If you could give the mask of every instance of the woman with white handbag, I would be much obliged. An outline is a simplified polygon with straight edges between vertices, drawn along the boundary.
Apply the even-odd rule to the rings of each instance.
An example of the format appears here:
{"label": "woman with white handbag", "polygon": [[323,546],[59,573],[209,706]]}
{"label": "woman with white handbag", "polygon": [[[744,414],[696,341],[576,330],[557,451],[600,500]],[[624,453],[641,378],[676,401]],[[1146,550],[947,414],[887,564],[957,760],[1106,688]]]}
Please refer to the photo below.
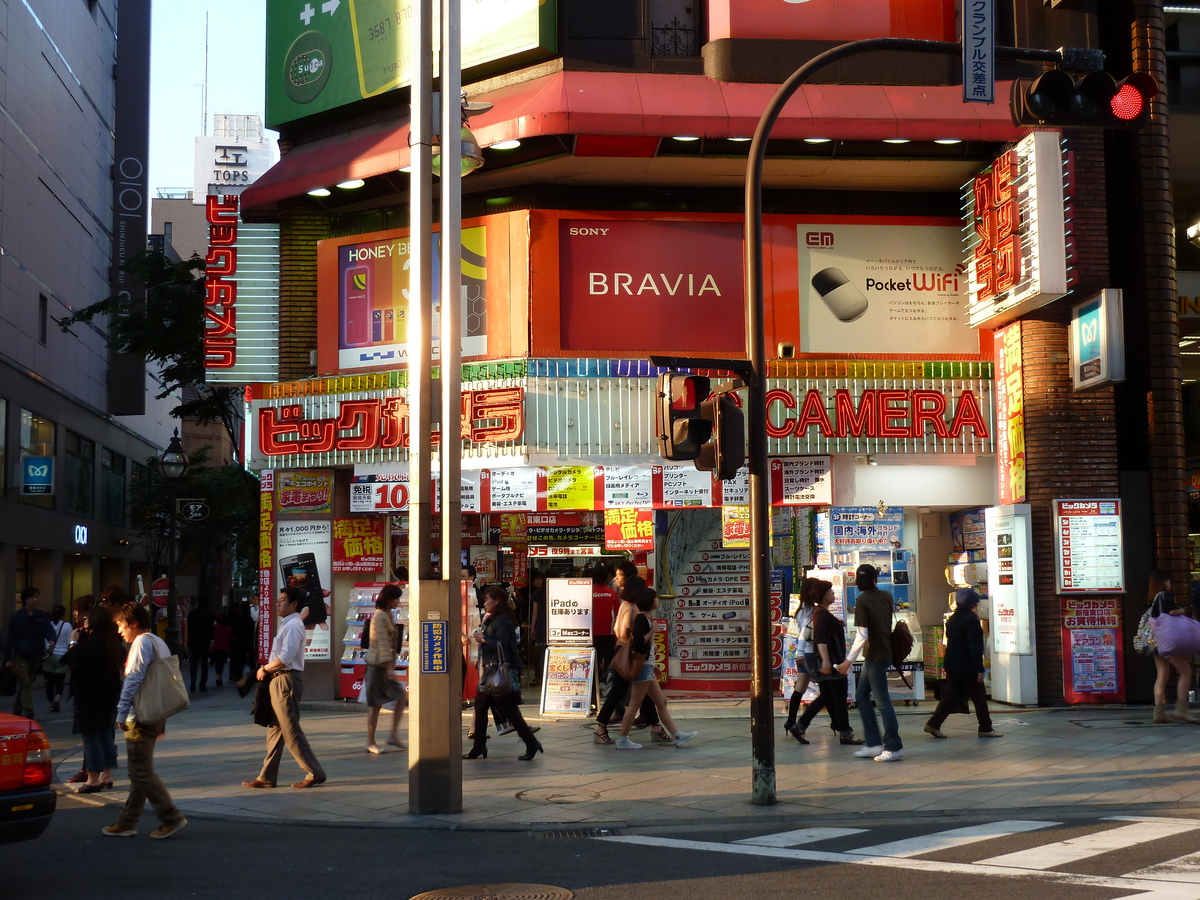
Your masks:
{"label": "woman with white handbag", "polygon": [[[1171,721],[1186,723],[1200,723],[1189,711],[1189,692],[1192,681],[1192,667],[1189,657],[1181,655],[1161,656],[1156,648],[1152,656],[1156,670],[1156,678],[1153,689],[1154,709],[1153,723],[1162,724]],[[1170,577],[1166,572],[1156,569],[1149,574],[1149,591],[1152,621],[1163,615],[1172,616],[1181,616],[1185,614],[1183,609],[1173,602]],[[1166,711],[1166,686],[1173,668],[1176,673],[1176,701],[1174,714],[1169,717]]]}

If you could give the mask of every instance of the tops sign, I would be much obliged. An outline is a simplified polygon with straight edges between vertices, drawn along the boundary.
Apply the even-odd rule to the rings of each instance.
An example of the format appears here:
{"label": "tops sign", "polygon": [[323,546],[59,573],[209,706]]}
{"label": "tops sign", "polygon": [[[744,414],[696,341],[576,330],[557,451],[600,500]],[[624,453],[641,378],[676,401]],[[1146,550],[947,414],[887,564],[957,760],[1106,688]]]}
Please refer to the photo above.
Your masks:
{"label": "tops sign", "polygon": [[1068,265],[1071,252],[1065,207],[1071,202],[1072,172],[1064,157],[1058,133],[1036,132],[1027,135],[1014,149],[1001,155],[988,170],[974,178],[964,193],[964,220],[968,233],[968,315],[971,326],[995,328],[1068,293],[1076,277]]}

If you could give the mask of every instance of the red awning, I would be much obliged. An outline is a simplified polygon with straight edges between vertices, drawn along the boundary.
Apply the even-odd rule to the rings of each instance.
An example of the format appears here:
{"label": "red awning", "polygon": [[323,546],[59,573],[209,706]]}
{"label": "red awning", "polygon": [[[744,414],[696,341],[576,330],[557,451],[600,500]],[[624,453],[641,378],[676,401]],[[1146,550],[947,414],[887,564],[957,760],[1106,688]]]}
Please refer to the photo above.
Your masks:
{"label": "red awning", "polygon": [[[559,72],[471,98],[493,102],[493,110],[471,119],[471,128],[483,148],[504,140],[553,135],[692,136],[712,138],[750,137],[777,85],[721,83],[701,75],[683,75],[571,71]],[[963,104],[961,86],[821,85],[803,86],[789,102],[771,132],[774,139],[824,138],[866,141],[899,138],[921,141],[955,138],[967,141],[1005,142],[1019,140],[1026,132],[1011,123],[1007,104]],[[243,208],[266,211],[281,200],[354,178],[366,178],[399,170],[408,164],[408,122],[372,126],[297,146],[241,195]],[[1008,86],[997,84],[997,95],[1005,96]]]}

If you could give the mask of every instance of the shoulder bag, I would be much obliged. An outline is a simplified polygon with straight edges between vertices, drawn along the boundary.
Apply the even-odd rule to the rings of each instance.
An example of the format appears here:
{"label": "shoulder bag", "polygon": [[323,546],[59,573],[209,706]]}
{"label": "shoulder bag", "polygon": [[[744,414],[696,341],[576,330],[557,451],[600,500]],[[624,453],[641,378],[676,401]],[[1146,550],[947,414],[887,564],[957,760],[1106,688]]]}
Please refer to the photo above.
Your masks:
{"label": "shoulder bag", "polygon": [[1139,621],[1137,629],[1133,638],[1133,646],[1136,652],[1144,655],[1151,656],[1156,652],[1152,622],[1152,613],[1155,605],[1151,605],[1143,614]]}
{"label": "shoulder bag", "polygon": [[142,723],[161,722],[187,708],[190,702],[187,690],[180,672],[178,656],[172,655],[153,660],[147,668],[146,674],[133,699],[133,711],[135,720]]}
{"label": "shoulder bag", "polygon": [[496,697],[505,697],[520,689],[520,683],[512,666],[508,664],[503,644],[498,642],[496,654],[491,662],[486,665],[479,685],[479,691],[487,696]]}
{"label": "shoulder bag", "polygon": [[1177,616],[1164,613],[1151,617],[1151,627],[1158,654],[1163,657],[1200,655],[1200,623],[1184,614]]}
{"label": "shoulder bag", "polygon": [[635,652],[632,648],[633,643],[632,628],[630,640],[621,645],[614,657],[610,666],[620,677],[630,682],[639,677],[648,654]]}

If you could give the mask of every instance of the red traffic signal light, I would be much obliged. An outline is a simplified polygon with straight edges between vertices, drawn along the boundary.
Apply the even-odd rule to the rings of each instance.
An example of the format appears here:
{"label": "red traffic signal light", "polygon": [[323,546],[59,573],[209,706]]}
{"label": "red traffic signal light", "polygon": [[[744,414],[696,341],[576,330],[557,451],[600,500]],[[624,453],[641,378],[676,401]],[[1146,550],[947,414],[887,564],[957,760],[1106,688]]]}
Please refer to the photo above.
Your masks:
{"label": "red traffic signal light", "polygon": [[1150,117],[1151,103],[1158,91],[1157,82],[1148,74],[1136,73],[1118,81],[1106,72],[1094,70],[1073,77],[1062,69],[1052,69],[1034,78],[1023,78],[1014,80],[1010,97],[1010,112],[1015,125],[1033,127],[1135,129],[1145,126]]}
{"label": "red traffic signal light", "polygon": [[720,393],[703,404],[704,417],[712,422],[713,441],[704,444],[694,464],[698,470],[715,472],[717,479],[726,480],[734,478],[746,459],[744,416],[742,411],[730,396]]}
{"label": "red traffic signal light", "polygon": [[661,457],[668,460],[679,461],[696,460],[700,455],[702,446],[712,438],[713,424],[703,416],[703,404],[712,392],[710,378],[669,372],[658,375],[657,429]]}

